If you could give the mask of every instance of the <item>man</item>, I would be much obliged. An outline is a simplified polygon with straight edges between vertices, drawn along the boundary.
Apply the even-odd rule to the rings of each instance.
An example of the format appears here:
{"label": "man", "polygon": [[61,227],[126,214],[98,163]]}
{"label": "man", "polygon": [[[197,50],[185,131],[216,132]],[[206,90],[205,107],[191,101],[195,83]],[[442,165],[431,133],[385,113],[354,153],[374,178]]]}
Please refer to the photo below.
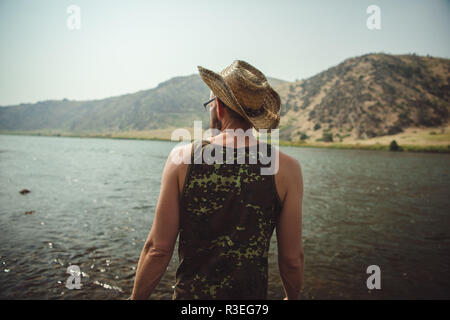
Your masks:
{"label": "man", "polygon": [[[259,161],[255,164],[249,164],[249,149],[259,143],[253,135],[242,136],[231,131],[238,129],[274,129],[279,125],[281,105],[279,95],[270,86],[262,73],[247,62],[236,60],[219,74],[201,67],[199,71],[203,80],[211,90],[210,100],[203,105],[210,110],[210,127],[220,130],[219,134],[196,146],[192,144],[182,147],[183,161],[175,161],[181,150],[170,153],[162,175],[161,190],[152,227],[140,257],[131,299],[147,299],[159,282],[171,259],[176,240],[179,234],[179,250],[180,264],[177,269],[174,299],[266,299],[268,275],[268,252],[270,239],[276,227],[279,269],[287,300],[298,299],[303,280],[304,255],[302,245],[302,207],[303,185],[301,168],[297,160],[279,151],[275,155],[280,168],[274,175],[262,175],[259,170],[264,165]],[[223,148],[222,152],[231,145],[235,161],[238,150],[245,151],[245,164],[233,163],[199,164],[194,159],[197,150],[201,156],[207,145]]]}

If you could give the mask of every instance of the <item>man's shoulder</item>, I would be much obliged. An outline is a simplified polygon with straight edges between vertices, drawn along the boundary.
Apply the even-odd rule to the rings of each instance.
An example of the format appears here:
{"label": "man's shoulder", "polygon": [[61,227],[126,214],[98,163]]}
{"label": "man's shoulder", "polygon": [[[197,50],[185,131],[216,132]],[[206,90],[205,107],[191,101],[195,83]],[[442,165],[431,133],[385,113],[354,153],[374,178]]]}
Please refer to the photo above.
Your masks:
{"label": "man's shoulder", "polygon": [[174,147],[171,151],[168,157],[168,160],[172,166],[178,167],[182,167],[191,163],[191,155],[192,147],[193,143],[187,143],[185,144],[181,144]]}
{"label": "man's shoulder", "polygon": [[278,150],[278,154],[279,170],[275,176],[275,180],[280,199],[284,202],[287,193],[291,188],[295,188],[295,184],[298,184],[301,179],[301,169],[299,161],[295,158],[289,155]]}
{"label": "man's shoulder", "polygon": [[298,160],[295,158],[281,151],[279,151],[279,164],[280,170],[282,170],[286,172],[299,171],[301,170],[301,166]]}

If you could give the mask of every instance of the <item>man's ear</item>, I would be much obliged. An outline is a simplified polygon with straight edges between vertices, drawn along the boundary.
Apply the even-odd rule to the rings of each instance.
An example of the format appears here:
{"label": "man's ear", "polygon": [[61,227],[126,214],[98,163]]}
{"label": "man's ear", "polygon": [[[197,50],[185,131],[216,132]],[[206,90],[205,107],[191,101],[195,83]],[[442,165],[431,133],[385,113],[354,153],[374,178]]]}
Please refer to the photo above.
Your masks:
{"label": "man's ear", "polygon": [[224,109],[222,101],[216,97],[217,111],[217,115],[219,119],[219,120],[223,118],[225,110]]}

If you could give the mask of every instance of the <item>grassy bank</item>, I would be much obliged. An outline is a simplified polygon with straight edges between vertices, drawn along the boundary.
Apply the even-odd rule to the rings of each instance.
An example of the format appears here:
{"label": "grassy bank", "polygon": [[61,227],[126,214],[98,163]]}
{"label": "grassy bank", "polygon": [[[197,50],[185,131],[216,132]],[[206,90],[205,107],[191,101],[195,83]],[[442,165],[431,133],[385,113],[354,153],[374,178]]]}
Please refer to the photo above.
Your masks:
{"label": "grassy bank", "polygon": [[[43,132],[39,131],[0,131],[0,134],[38,136],[68,137],[85,138],[123,139],[138,140],[146,140],[171,141],[170,137],[170,133],[174,129],[163,129],[161,130],[143,131],[119,133],[72,133],[47,131]],[[305,142],[293,142],[280,140],[280,146],[300,147],[319,148],[346,149],[371,150],[380,151],[389,151],[389,144],[377,142],[369,145],[366,140],[364,144],[357,142],[352,143],[334,142],[313,142],[309,143]],[[422,145],[418,144],[400,144],[400,148],[399,152],[420,152],[443,153],[450,153],[450,144],[442,144],[436,145],[426,144]]]}
{"label": "grassy bank", "polygon": [[21,131],[0,131],[0,134],[9,135],[16,135],[37,136],[60,137],[86,138],[92,138],[113,139],[136,140],[150,140],[171,141],[171,138],[162,137],[157,135],[151,136],[144,136],[124,134],[108,133],[76,133],[54,132],[49,132]]}
{"label": "grassy bank", "polygon": [[[311,143],[302,143],[286,141],[280,141],[280,146],[304,147],[321,148],[344,149],[374,150],[377,151],[389,151],[389,145],[382,144],[378,143],[372,144],[361,144],[357,143],[355,144],[333,143],[323,143],[319,144]],[[397,152],[421,152],[444,153],[450,153],[450,145],[400,145],[400,150]]]}

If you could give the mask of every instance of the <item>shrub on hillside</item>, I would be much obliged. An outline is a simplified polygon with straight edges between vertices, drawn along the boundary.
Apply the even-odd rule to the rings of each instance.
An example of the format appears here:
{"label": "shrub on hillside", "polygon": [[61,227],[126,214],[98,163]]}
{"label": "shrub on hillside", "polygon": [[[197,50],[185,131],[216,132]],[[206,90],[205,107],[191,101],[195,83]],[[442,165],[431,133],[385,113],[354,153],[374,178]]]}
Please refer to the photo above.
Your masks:
{"label": "shrub on hillside", "polygon": [[324,132],[322,136],[322,140],[325,142],[333,142],[333,135],[332,133]]}
{"label": "shrub on hillside", "polygon": [[387,133],[388,135],[392,135],[403,132],[403,130],[400,126],[396,125],[393,125],[389,127]]}
{"label": "shrub on hillside", "polygon": [[392,151],[401,151],[402,149],[397,143],[394,139],[390,144],[389,146],[389,150]]}
{"label": "shrub on hillside", "polygon": [[309,138],[309,137],[306,133],[299,131],[298,134],[300,136],[300,140],[305,140]]}

